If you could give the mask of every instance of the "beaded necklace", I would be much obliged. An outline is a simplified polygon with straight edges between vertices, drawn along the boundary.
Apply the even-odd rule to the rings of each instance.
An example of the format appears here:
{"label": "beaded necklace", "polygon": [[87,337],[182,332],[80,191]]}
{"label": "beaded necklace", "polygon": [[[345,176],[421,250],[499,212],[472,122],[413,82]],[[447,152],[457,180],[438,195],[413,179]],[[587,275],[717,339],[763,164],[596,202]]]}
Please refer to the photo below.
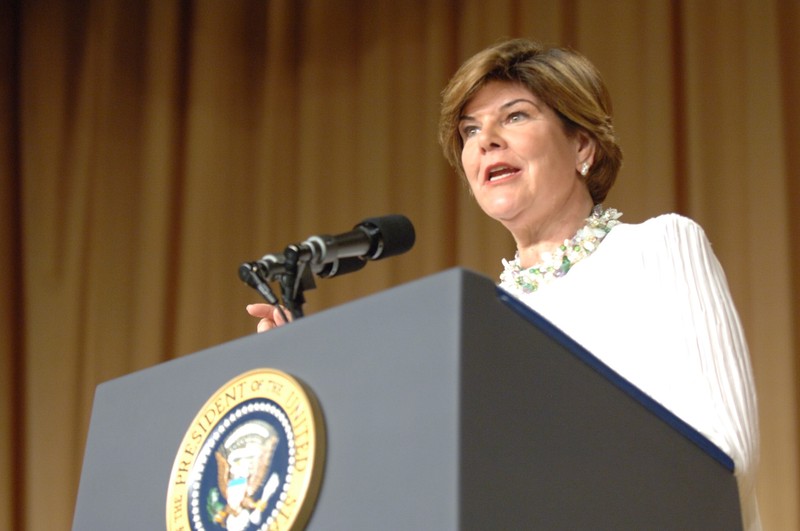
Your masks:
{"label": "beaded necklace", "polygon": [[590,217],[586,219],[586,224],[580,228],[572,239],[566,240],[553,253],[542,253],[541,262],[529,268],[524,269],[520,266],[518,250],[513,261],[502,260],[504,270],[500,276],[501,285],[505,287],[514,287],[525,293],[531,293],[536,291],[541,287],[565,275],[576,263],[592,254],[612,228],[620,223],[619,219],[623,214],[612,208],[605,209],[599,204],[594,206]]}

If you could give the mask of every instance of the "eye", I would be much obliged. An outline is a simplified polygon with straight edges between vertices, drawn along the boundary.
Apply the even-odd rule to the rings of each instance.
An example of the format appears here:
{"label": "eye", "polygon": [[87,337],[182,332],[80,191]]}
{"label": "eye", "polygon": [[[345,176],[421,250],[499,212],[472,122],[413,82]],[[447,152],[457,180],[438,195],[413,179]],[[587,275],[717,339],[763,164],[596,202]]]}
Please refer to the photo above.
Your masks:
{"label": "eye", "polygon": [[507,118],[507,123],[515,123],[523,120],[528,117],[527,113],[523,111],[516,111],[509,114]]}
{"label": "eye", "polygon": [[466,139],[471,137],[475,135],[480,129],[475,125],[466,125],[461,128],[461,135],[462,139]]}

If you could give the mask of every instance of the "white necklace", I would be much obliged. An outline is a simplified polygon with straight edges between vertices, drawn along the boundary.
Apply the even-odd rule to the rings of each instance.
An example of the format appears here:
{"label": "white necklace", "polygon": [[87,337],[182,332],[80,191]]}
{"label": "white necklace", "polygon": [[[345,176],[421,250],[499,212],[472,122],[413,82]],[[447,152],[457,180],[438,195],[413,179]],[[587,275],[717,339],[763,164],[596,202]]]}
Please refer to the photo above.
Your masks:
{"label": "white necklace", "polygon": [[576,263],[592,254],[612,228],[620,223],[618,219],[623,215],[614,208],[604,209],[599,204],[594,206],[591,214],[583,227],[579,229],[572,239],[566,240],[553,253],[542,253],[541,262],[529,268],[524,269],[520,266],[518,250],[513,261],[502,260],[504,270],[500,276],[501,286],[509,288],[513,287],[520,290],[524,293],[531,293],[536,291],[541,287],[565,275]]}

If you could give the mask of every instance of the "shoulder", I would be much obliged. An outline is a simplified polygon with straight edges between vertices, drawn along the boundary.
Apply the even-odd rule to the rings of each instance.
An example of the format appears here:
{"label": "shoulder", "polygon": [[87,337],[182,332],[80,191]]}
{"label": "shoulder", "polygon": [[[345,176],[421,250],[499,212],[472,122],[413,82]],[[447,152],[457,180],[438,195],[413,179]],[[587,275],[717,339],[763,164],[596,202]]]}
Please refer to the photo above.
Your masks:
{"label": "shoulder", "polygon": [[602,253],[626,274],[636,273],[663,283],[670,277],[674,277],[678,283],[721,274],[720,268],[712,247],[702,227],[692,219],[676,214],[664,214],[638,224],[621,224],[614,228],[600,247],[597,254]]}
{"label": "shoulder", "polygon": [[608,238],[616,240],[618,244],[628,245],[635,244],[639,249],[652,251],[660,249],[672,253],[676,252],[689,253],[699,248],[705,249],[710,248],[710,243],[703,228],[696,221],[678,214],[671,213],[658,216],[638,224],[622,224],[615,228]]}
{"label": "shoulder", "polygon": [[653,236],[662,235],[670,235],[679,236],[683,235],[692,236],[700,236],[705,237],[705,233],[700,225],[690,218],[674,213],[668,213],[651,218],[639,224],[622,224],[623,232],[627,232],[631,235],[642,236],[649,235]]}

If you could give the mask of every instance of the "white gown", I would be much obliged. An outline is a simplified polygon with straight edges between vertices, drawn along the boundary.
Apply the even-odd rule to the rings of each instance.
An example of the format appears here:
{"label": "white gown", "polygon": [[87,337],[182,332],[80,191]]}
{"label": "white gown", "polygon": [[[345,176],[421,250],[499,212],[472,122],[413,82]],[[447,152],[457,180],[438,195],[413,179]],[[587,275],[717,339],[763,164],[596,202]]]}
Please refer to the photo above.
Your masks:
{"label": "white gown", "polygon": [[501,286],[538,312],[630,382],[696,429],[733,459],[743,513],[744,530],[761,530],[755,494],[755,474],[758,462],[758,420],[754,385],[748,351],[741,325],[732,301],[725,276],[701,227],[689,219],[670,213],[638,225],[620,224],[613,228],[592,255],[575,264],[565,276],[528,294],[506,281]]}

